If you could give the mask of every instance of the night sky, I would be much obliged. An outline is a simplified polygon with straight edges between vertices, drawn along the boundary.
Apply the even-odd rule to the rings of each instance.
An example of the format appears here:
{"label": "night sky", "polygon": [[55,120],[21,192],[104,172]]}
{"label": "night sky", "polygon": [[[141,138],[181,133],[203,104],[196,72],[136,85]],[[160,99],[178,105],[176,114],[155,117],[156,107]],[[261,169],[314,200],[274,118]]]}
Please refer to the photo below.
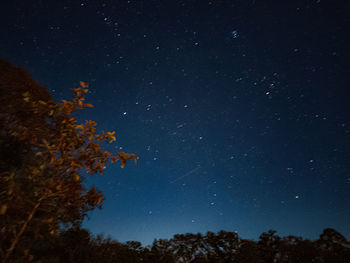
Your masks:
{"label": "night sky", "polygon": [[104,209],[93,211],[83,225],[95,233],[103,233],[120,241],[137,240],[148,246],[155,238],[169,238],[175,233],[218,231],[237,231],[242,238],[256,239],[263,232],[273,228],[281,236],[290,234],[312,239],[317,238],[324,228],[332,227],[350,239],[350,97],[348,92],[350,79],[350,3],[346,1],[307,0],[303,1],[206,1],[202,0],[162,1],[147,0],[141,1],[33,1],[3,1],[0,10],[0,57],[28,70],[38,83],[48,88],[55,100],[69,99],[81,80],[89,83],[88,102],[93,104],[94,108],[78,112],[78,120],[91,119],[96,121],[100,130],[116,131],[117,142],[107,146],[116,153],[122,151],[137,154],[140,158],[136,167],[131,162],[122,170],[119,165],[109,165],[104,175],[87,178],[86,184],[93,184],[105,194]]}

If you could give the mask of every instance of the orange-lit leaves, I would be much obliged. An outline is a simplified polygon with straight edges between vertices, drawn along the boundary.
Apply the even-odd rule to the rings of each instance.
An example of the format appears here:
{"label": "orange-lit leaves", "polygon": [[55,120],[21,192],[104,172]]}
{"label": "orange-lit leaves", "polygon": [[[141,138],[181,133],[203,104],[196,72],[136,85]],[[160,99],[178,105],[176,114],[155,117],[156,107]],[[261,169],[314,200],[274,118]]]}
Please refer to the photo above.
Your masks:
{"label": "orange-lit leaves", "polygon": [[5,204],[3,204],[0,209],[0,215],[2,215],[6,214],[7,209],[7,205]]}
{"label": "orange-lit leaves", "polygon": [[121,152],[117,154],[117,159],[121,161],[121,168],[124,168],[127,161],[130,160],[134,160],[135,164],[136,165],[138,157],[139,156],[137,156],[133,154],[128,154],[124,152]]}
{"label": "orange-lit leaves", "polygon": [[111,142],[116,141],[116,137],[114,136],[115,132],[115,131],[111,132],[107,132],[107,137],[110,139],[109,143],[113,143]]}

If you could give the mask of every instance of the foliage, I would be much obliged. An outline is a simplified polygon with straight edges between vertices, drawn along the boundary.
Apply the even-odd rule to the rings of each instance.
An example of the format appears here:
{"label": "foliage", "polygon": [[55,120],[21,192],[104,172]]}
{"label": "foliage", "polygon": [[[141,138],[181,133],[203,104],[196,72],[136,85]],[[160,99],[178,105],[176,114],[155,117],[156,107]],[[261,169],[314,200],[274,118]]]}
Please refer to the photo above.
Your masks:
{"label": "foliage", "polygon": [[47,90],[36,83],[24,70],[13,67],[10,63],[0,60],[0,67],[0,174],[0,257],[5,263],[11,254],[16,254],[18,260],[23,261],[22,255],[27,259],[32,259],[28,248],[31,241],[49,235],[54,235],[59,229],[62,224],[79,225],[88,211],[96,207],[101,209],[104,197],[95,187],[87,190],[82,183],[82,174],[84,170],[91,175],[98,173],[102,175],[107,163],[121,161],[121,167],[125,166],[126,161],[133,159],[136,163],[137,156],[122,152],[115,156],[110,152],[103,149],[102,144],[107,141],[110,143],[116,140],[113,132],[103,132],[99,135],[96,130],[96,122],[90,120],[80,124],[72,115],[75,110],[93,107],[85,101],[84,94],[88,92],[88,84],[80,81],[80,87],[74,89],[74,96],[72,101],[64,101],[60,103],[54,102]]}
{"label": "foliage", "polygon": [[305,240],[296,236],[279,237],[274,230],[261,235],[258,241],[240,239],[236,233],[223,231],[216,233],[209,232],[205,235],[197,234],[176,235],[170,240],[163,239],[154,241],[151,247],[142,247],[139,242],[130,241],[123,244],[109,238],[105,238],[101,235],[93,236],[86,230],[78,228],[72,228],[51,237],[51,241],[36,243],[33,249],[33,255],[42,262],[87,263],[97,262],[102,263],[179,263],[269,263],[273,262],[294,263],[308,263],[312,262],[339,263],[350,262],[350,243],[339,233],[332,229],[326,229],[316,241]]}

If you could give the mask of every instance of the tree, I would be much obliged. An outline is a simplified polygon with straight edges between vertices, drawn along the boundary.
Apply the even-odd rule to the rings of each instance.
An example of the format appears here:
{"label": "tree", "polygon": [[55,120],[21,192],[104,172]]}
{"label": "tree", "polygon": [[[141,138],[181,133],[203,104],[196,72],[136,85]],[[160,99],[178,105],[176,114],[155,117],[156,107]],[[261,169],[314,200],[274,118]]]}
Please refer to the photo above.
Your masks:
{"label": "tree", "polygon": [[350,244],[344,236],[333,229],[327,227],[320,236],[319,240],[315,242],[317,246],[320,250],[321,254],[325,261],[325,262],[329,262],[340,263],[350,262]]}
{"label": "tree", "polygon": [[260,235],[258,245],[265,262],[275,262],[275,261],[280,259],[281,256],[279,252],[281,244],[280,236],[276,235],[276,231],[270,229],[267,233],[265,232]]}
{"label": "tree", "polygon": [[137,156],[122,152],[115,155],[103,149],[102,144],[107,141],[112,142],[116,140],[113,132],[103,132],[99,135],[96,130],[97,123],[89,120],[81,124],[71,115],[75,110],[93,107],[85,102],[84,94],[88,92],[88,85],[80,81],[80,87],[75,89],[73,100],[58,103],[53,100],[47,90],[36,83],[24,70],[14,67],[8,62],[0,60],[0,103],[1,107],[0,116],[0,222],[0,255],[3,263],[7,261],[16,248],[16,255],[25,254],[27,258],[31,258],[28,251],[29,239],[37,239],[49,234],[54,235],[62,224],[79,225],[89,210],[102,207],[104,196],[94,187],[87,189],[82,184],[84,170],[91,175],[98,173],[102,174],[108,162],[121,162],[122,168],[128,160],[137,160]]}

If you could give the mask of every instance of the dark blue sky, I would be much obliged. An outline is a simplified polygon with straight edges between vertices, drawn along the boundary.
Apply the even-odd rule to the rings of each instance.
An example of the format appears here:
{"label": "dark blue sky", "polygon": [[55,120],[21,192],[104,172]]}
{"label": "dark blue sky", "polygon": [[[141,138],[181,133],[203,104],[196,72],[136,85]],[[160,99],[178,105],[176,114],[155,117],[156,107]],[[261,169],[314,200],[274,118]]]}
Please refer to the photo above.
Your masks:
{"label": "dark blue sky", "polygon": [[0,57],[28,70],[34,79],[48,88],[56,100],[71,98],[71,88],[76,87],[81,79],[91,84],[87,100],[96,107],[79,113],[78,118],[82,120],[87,118],[97,121],[100,129],[117,131],[117,143],[108,147],[116,152],[121,150],[139,155],[140,159],[136,168],[130,164],[123,170],[116,165],[110,167],[103,176],[88,178],[88,183],[96,185],[106,196],[103,210],[91,212],[91,219],[84,224],[95,233],[104,233],[121,241],[138,240],[148,245],[155,238],[168,238],[177,233],[216,231],[220,230],[235,231],[244,238],[256,238],[264,231],[275,229],[281,235],[298,235],[315,239],[325,227],[332,227],[350,239],[350,112],[349,107],[350,53],[349,48],[350,4],[346,1],[274,1],[84,1],[25,1],[13,0],[2,4],[0,14]]}

